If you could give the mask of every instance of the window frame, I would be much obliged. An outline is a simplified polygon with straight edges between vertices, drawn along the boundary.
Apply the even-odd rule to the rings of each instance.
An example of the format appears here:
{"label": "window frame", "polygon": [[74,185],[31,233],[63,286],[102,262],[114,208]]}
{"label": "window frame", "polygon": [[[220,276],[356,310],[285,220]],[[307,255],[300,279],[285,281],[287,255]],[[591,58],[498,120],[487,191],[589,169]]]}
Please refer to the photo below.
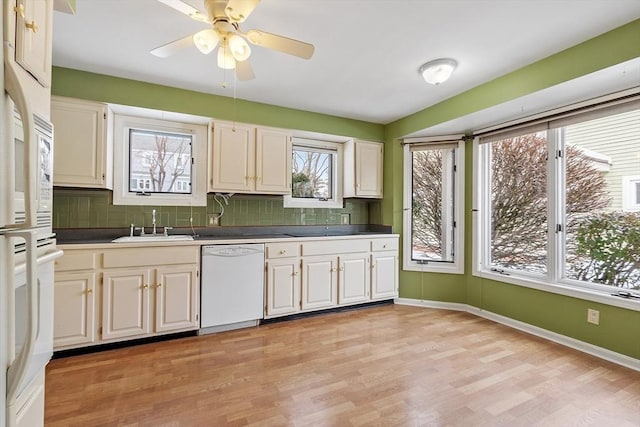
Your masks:
{"label": "window frame", "polygon": [[[546,275],[535,277],[516,271],[507,270],[502,272],[491,271],[488,259],[490,248],[490,221],[487,217],[490,213],[487,205],[491,199],[488,189],[486,155],[481,147],[480,136],[501,128],[509,130],[508,126],[491,128],[475,132],[473,144],[473,183],[472,198],[473,202],[472,215],[472,275],[478,277],[527,287],[544,291],[640,311],[640,300],[632,298],[621,298],[612,294],[625,289],[568,278],[565,263],[565,227],[567,222],[565,210],[565,153],[566,143],[563,136],[563,128],[573,123],[588,121],[599,116],[614,115],[631,108],[636,109],[640,100],[640,94],[636,91],[625,94],[623,101],[618,101],[615,93],[592,101],[586,106],[587,112],[582,119],[576,119],[580,113],[572,113],[573,105],[552,111],[560,113],[560,119],[551,115],[545,120],[553,124],[546,127],[548,146],[547,182],[548,206],[548,262]],[[521,122],[512,122],[507,125],[521,128],[519,133],[526,133],[533,125],[524,118]],[[614,99],[606,115],[606,102]],[[537,122],[533,127],[539,126],[540,117],[536,117]],[[640,294],[637,290],[632,293]],[[561,121],[562,125],[556,125]]]}
{"label": "window frame", "polygon": [[626,212],[636,212],[640,211],[640,175],[628,175],[622,177],[622,194],[623,210]]}
{"label": "window frame", "polygon": [[292,137],[292,165],[291,174],[293,174],[293,157],[296,146],[311,149],[316,149],[320,152],[326,153],[329,150],[332,154],[332,197],[326,200],[306,198],[294,198],[291,193],[283,196],[283,208],[343,208],[343,177],[344,145],[343,143],[329,141]]}
{"label": "window frame", "polygon": [[[113,205],[145,205],[168,206],[206,206],[206,186],[208,122],[207,118],[128,107],[118,109],[116,106],[114,116],[114,180]],[[129,191],[130,148],[129,143],[130,129],[166,133],[183,134],[190,135],[192,139],[191,156],[192,160],[191,173],[191,193],[151,193],[143,196]]]}
{"label": "window frame", "polygon": [[[445,136],[418,138],[405,138],[403,142],[403,245],[402,266],[403,270],[411,271],[459,274],[464,274],[464,234],[465,170],[464,166],[465,152],[465,143],[461,134]],[[453,237],[452,242],[455,249],[454,252],[453,261],[434,261],[422,263],[412,259],[412,223],[413,165],[410,146],[415,144],[424,145],[426,149],[430,148],[441,148],[446,146],[455,147],[454,191],[454,207],[453,220],[455,224],[453,231]]]}

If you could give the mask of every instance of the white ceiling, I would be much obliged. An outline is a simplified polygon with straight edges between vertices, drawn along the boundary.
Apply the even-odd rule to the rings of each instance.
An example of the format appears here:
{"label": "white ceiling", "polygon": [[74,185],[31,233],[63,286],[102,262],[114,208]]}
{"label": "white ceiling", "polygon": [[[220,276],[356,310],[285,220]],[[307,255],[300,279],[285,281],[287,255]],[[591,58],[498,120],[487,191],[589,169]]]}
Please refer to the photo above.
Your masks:
{"label": "white ceiling", "polygon": [[[256,78],[247,82],[236,82],[235,94],[238,98],[297,109],[386,124],[636,19],[640,18],[640,0],[263,0],[240,28],[244,31],[255,28],[315,44],[315,55],[308,61],[254,46],[250,59]],[[151,49],[207,27],[154,0],[77,0],[76,16],[58,12],[54,14],[53,65],[149,82],[230,97],[234,95],[234,75],[217,68],[215,54],[203,55],[194,47],[164,60],[148,53]],[[426,84],[417,71],[422,63],[441,57],[451,57],[458,61],[459,67],[449,81],[437,87]],[[191,5],[202,10],[203,0],[185,0]]]}

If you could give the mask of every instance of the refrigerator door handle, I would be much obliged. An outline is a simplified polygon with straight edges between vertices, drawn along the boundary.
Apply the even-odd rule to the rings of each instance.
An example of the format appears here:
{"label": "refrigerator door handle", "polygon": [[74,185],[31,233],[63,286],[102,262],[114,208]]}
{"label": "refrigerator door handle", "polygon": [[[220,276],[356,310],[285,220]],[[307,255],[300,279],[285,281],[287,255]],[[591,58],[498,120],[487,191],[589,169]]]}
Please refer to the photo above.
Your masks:
{"label": "refrigerator door handle", "polygon": [[9,60],[11,53],[6,45],[5,47],[4,58],[4,68],[5,90],[9,95],[13,101],[21,117],[23,125],[23,139],[25,151],[23,170],[25,186],[24,190],[25,200],[25,222],[8,226],[7,228],[31,228],[37,226],[37,213],[36,215],[38,168],[38,153],[37,140],[35,132],[35,126],[33,113],[29,101],[26,96],[15,68],[15,64]]}
{"label": "refrigerator door handle", "polygon": [[25,341],[21,351],[11,363],[7,371],[7,401],[11,402],[15,400],[17,396],[17,391],[25,376],[30,362],[34,352],[35,343],[37,338],[39,321],[38,302],[38,277],[37,242],[37,230],[14,230],[5,234],[9,236],[22,237],[26,242],[26,274],[27,308],[27,324]]}

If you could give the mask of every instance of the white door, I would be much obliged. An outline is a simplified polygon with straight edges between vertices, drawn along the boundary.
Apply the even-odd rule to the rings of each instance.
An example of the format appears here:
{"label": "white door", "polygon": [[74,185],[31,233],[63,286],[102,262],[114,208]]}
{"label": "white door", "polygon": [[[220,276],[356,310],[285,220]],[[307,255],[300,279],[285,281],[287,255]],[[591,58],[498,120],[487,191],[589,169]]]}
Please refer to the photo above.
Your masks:
{"label": "white door", "polygon": [[302,260],[302,270],[303,274],[302,281],[302,310],[312,309],[329,308],[335,306],[337,302],[337,259],[334,257],[309,257]]}
{"label": "white door", "polygon": [[156,315],[155,332],[159,332],[198,327],[199,323],[197,297],[198,292],[197,269],[196,264],[186,266],[160,268],[156,269],[155,299]]}
{"label": "white door", "polygon": [[95,303],[95,273],[59,273],[55,274],[54,293],[54,348],[79,344],[90,343],[95,340],[95,313],[94,309]]}
{"label": "white door", "polygon": [[338,302],[340,304],[363,302],[369,300],[369,281],[370,271],[368,254],[348,254],[339,256],[339,272],[338,285],[339,289]]}
{"label": "white door", "polygon": [[141,270],[126,270],[120,271],[116,270],[104,272],[104,279],[102,302],[103,317],[102,326],[102,338],[106,339],[127,337],[150,334],[149,309],[149,286],[151,273],[149,269]]}
{"label": "white door", "polygon": [[297,259],[293,259],[275,260],[269,261],[267,265],[266,312],[266,316],[274,316],[292,314],[300,310],[300,277]]}
{"label": "white door", "polygon": [[372,282],[371,287],[371,299],[393,298],[398,296],[398,263],[397,256],[391,253],[372,254],[371,277]]}

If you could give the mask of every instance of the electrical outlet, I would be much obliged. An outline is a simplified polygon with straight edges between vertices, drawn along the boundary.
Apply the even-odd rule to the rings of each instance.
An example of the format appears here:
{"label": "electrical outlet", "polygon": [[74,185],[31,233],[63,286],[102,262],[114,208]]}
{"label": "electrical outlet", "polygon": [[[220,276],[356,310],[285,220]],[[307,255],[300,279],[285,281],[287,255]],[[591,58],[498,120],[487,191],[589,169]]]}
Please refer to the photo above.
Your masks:
{"label": "electrical outlet", "polygon": [[589,309],[587,311],[587,322],[592,324],[599,325],[599,310]]}
{"label": "electrical outlet", "polygon": [[218,226],[219,224],[219,219],[221,218],[215,214],[208,214],[208,225],[211,226]]}
{"label": "electrical outlet", "polygon": [[350,214],[348,213],[342,213],[344,214],[340,214],[340,218],[341,224],[347,225],[350,224]]}

